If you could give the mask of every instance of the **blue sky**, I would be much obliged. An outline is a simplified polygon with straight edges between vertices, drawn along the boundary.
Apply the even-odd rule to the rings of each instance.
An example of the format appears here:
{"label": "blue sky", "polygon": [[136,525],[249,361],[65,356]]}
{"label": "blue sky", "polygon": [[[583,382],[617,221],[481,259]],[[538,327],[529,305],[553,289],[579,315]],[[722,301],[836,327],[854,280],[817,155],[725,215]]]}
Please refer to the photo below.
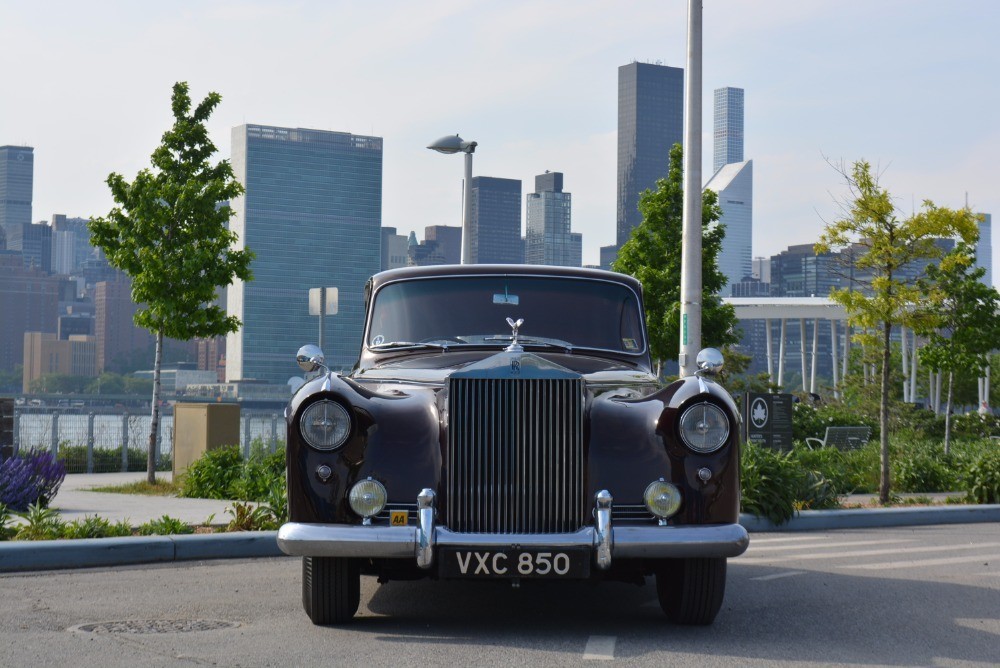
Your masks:
{"label": "blue sky", "polygon": [[[565,172],[565,189],[573,194],[573,229],[584,234],[584,263],[597,263],[599,246],[615,242],[617,67],[635,60],[685,66],[686,0],[453,1],[146,2],[0,2],[0,39],[5,53],[0,71],[0,144],[26,144],[35,147],[34,220],[48,219],[54,213],[83,216],[107,213],[112,204],[104,179],[113,170],[131,178],[147,161],[170,121],[169,94],[174,81],[188,81],[195,99],[215,90],[224,97],[209,126],[223,157],[229,157],[231,128],[244,122],[372,134],[384,137],[383,224],[422,235],[426,224],[460,224],[462,160],[425,150],[430,141],[450,132],[478,142],[474,174],[523,179],[525,193],[533,190],[533,176],[548,170]],[[704,173],[707,181],[711,165],[711,91],[720,86],[746,89],[746,158],[754,160],[754,255],[771,255],[794,243],[810,243],[837,213],[836,199],[845,195],[839,176],[826,161],[866,159],[878,167],[904,214],[925,198],[945,206],[970,205],[1000,218],[1000,124],[995,121],[1000,104],[1000,3],[983,0],[755,0],[706,0],[704,10]]]}

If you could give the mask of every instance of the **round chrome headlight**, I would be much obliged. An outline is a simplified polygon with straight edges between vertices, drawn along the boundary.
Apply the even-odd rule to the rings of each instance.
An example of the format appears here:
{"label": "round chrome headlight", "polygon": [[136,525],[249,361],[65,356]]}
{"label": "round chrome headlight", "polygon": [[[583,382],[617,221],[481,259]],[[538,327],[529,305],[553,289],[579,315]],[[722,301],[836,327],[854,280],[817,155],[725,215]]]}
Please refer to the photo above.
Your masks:
{"label": "round chrome headlight", "polygon": [[700,453],[711,453],[722,447],[729,436],[730,426],[727,416],[718,406],[707,402],[691,406],[683,412],[680,419],[679,428],[680,435],[685,444],[694,451]]}
{"label": "round chrome headlight", "polygon": [[681,493],[674,484],[659,480],[649,484],[644,493],[644,501],[647,508],[651,513],[661,518],[668,518],[676,514],[681,504]]}
{"label": "round chrome headlight", "polygon": [[385,487],[379,482],[371,478],[355,483],[351,489],[348,498],[351,509],[356,513],[364,518],[368,518],[376,515],[384,509],[387,501],[387,493]]}
{"label": "round chrome headlight", "polygon": [[314,403],[307,408],[300,417],[300,426],[301,432],[307,443],[315,449],[328,451],[340,447],[349,437],[351,430],[351,419],[346,409],[339,403],[328,400],[322,400]]}

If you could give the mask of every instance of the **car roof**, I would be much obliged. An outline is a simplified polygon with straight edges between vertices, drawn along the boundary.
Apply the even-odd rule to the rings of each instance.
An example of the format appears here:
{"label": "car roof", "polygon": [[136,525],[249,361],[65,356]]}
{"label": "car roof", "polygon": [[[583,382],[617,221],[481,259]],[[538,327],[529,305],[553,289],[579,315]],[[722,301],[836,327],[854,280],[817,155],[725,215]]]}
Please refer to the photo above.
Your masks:
{"label": "car roof", "polygon": [[376,289],[386,283],[399,280],[439,277],[514,275],[587,279],[608,281],[623,284],[641,295],[641,284],[633,277],[623,274],[599,269],[523,264],[468,264],[464,265],[439,265],[420,267],[409,267],[387,270],[374,275],[372,279],[372,288]]}

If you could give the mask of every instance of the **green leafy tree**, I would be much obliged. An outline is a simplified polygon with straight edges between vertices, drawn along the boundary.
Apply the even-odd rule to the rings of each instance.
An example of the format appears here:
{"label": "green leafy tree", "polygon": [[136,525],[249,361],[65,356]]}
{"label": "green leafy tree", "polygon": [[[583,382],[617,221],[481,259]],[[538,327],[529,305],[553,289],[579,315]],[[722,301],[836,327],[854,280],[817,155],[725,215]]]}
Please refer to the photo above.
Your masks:
{"label": "green leafy tree", "polygon": [[[651,353],[658,366],[664,360],[676,357],[680,348],[680,303],[683,196],[683,155],[681,145],[676,143],[670,151],[670,166],[667,177],[658,180],[656,190],[646,190],[640,197],[639,207],[643,220],[633,231],[629,240],[622,246],[612,267],[616,271],[630,275],[642,282]],[[717,261],[724,236],[724,226],[717,223],[721,215],[716,192],[705,190],[702,197],[702,333],[704,345],[722,348],[740,341],[736,330],[738,322],[733,307],[723,303],[719,295],[727,280],[724,274],[718,270]]]}
{"label": "green leafy tree", "polygon": [[174,121],[151,156],[152,169],[142,169],[131,183],[115,172],[106,179],[116,205],[105,218],[95,217],[90,221],[91,243],[104,251],[110,264],[128,274],[132,281],[132,300],[140,306],[133,317],[136,324],[149,330],[156,339],[152,398],[152,413],[147,460],[147,481],[155,483],[155,449],[159,424],[160,378],[164,336],[181,340],[222,335],[237,330],[242,323],[213,304],[218,288],[231,284],[236,276],[245,281],[251,280],[252,251],[236,249],[237,236],[226,228],[232,212],[228,205],[219,205],[243,194],[229,161],[210,162],[217,149],[209,138],[205,123],[222,98],[215,91],[210,93],[193,110],[186,82],[173,85],[172,110]]}
{"label": "green leafy tree", "polygon": [[0,392],[19,392],[22,390],[23,376],[23,365],[17,365],[10,371],[6,371],[0,370]]}
{"label": "green leafy tree", "polygon": [[105,371],[87,385],[86,390],[87,394],[107,394],[116,395],[124,393],[124,381],[122,376],[118,374]]}
{"label": "green leafy tree", "polygon": [[1000,302],[1000,296],[996,289],[983,283],[985,268],[976,268],[974,244],[959,243],[954,250],[942,259],[939,265],[929,266],[927,272],[929,285],[927,306],[930,313],[928,320],[934,327],[921,333],[928,337],[928,343],[919,350],[920,361],[924,366],[949,374],[946,404],[944,453],[950,454],[951,426],[951,412],[955,374],[971,371],[976,375],[989,363],[989,353],[1000,346],[1000,325],[996,316]]}
{"label": "green leafy tree", "polygon": [[959,237],[967,243],[973,243],[978,233],[976,218],[967,209],[956,211],[938,207],[926,200],[921,211],[900,219],[890,193],[880,185],[868,162],[858,160],[848,171],[845,165],[838,169],[850,193],[843,205],[842,217],[828,224],[815,247],[816,254],[860,248],[861,253],[852,253],[856,275],[864,276],[862,290],[856,285],[832,291],[830,297],[844,306],[851,326],[857,328],[854,338],[869,350],[876,352],[881,379],[879,409],[881,464],[879,491],[880,503],[888,503],[890,494],[889,421],[891,355],[891,335],[894,325],[908,326],[920,331],[926,313],[921,307],[925,298],[923,292],[903,270],[920,262],[938,260],[944,252],[935,243],[935,239]]}

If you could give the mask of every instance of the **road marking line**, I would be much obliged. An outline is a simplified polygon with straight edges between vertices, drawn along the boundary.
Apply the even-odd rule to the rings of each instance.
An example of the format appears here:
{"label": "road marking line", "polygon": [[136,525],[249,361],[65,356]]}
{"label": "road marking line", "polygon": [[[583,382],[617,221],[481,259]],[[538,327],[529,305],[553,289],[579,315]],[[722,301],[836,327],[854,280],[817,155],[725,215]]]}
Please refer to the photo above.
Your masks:
{"label": "road marking line", "polygon": [[[820,545],[788,545],[766,546],[759,549],[770,551],[778,551],[803,550],[814,549],[817,547],[827,548],[848,547],[868,545],[884,545],[891,544],[912,543],[917,541],[908,539],[906,540],[881,540],[859,541],[848,541],[832,543],[824,543]],[[750,550],[754,551],[754,543],[751,542]]]}
{"label": "road marking line", "polygon": [[584,651],[583,660],[613,660],[616,641],[616,636],[590,636],[588,640]]}
{"label": "road marking line", "polygon": [[870,564],[846,565],[838,566],[842,568],[877,570],[914,567],[936,566],[962,563],[1000,561],[999,555],[971,555],[971,556],[936,559],[929,559],[910,561],[904,561],[886,562]]}
{"label": "road marking line", "polygon": [[813,541],[822,541],[828,537],[825,535],[811,535],[793,536],[785,536],[769,538],[761,538],[753,537],[750,544],[755,545],[765,543]]}
{"label": "road marking line", "polygon": [[823,553],[818,554],[741,558],[738,563],[742,565],[761,563],[825,559],[833,560],[846,558],[869,557],[894,554],[899,555],[918,553],[991,548],[1000,547],[1000,543],[993,542],[974,545],[957,546],[953,545],[947,546],[935,546],[895,549],[867,550],[827,554]]}
{"label": "road marking line", "polygon": [[759,581],[766,581],[778,579],[788,577],[794,576],[805,573],[805,571],[789,571],[785,572],[779,573],[769,575],[750,578],[750,580]]}

